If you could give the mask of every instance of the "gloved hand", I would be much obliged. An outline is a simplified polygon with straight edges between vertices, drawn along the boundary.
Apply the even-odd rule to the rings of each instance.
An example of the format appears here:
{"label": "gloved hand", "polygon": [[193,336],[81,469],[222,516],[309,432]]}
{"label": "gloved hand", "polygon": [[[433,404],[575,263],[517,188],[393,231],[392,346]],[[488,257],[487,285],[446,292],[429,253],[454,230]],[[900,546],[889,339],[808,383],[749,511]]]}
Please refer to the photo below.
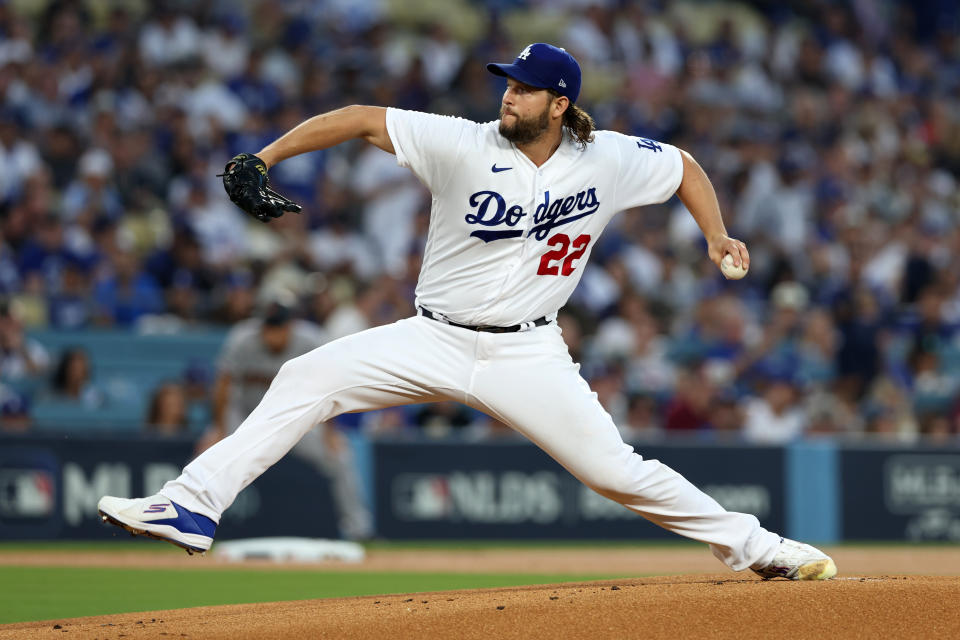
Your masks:
{"label": "gloved hand", "polygon": [[225,190],[233,203],[262,222],[268,222],[272,219],[281,217],[287,211],[299,213],[302,207],[269,188],[269,179],[265,163],[254,154],[242,153],[228,161],[223,174],[216,174],[222,178]]}

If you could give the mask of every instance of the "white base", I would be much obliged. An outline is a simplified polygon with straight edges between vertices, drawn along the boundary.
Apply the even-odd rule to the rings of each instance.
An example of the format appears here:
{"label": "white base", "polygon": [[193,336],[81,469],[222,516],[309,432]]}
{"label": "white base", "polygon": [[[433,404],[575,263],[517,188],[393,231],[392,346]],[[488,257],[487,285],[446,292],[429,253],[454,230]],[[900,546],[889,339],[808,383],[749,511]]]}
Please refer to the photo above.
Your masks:
{"label": "white base", "polygon": [[335,540],[288,537],[271,537],[226,541],[218,541],[212,553],[217,557],[230,561],[240,561],[250,559],[268,559],[278,562],[317,562],[333,560],[345,562],[362,562],[365,557],[365,549],[360,545],[353,542]]}

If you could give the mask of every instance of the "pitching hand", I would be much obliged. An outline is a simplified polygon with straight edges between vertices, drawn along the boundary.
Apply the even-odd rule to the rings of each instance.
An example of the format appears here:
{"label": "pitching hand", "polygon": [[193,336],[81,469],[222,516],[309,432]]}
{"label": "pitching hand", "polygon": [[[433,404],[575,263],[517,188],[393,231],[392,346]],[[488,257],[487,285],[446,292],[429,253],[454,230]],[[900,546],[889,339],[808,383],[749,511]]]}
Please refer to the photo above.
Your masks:
{"label": "pitching hand", "polygon": [[750,262],[749,252],[744,242],[728,236],[722,235],[709,240],[708,243],[708,256],[719,269],[722,260],[725,255],[729,253],[733,258],[735,267],[743,264],[744,269],[748,269]]}

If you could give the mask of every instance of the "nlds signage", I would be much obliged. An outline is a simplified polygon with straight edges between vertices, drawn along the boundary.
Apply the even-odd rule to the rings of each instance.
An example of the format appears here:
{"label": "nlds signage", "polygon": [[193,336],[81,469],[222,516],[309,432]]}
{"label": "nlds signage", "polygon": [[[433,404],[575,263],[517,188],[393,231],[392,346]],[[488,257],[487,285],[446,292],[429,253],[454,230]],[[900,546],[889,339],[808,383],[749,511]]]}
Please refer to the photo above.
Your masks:
{"label": "nlds signage", "polygon": [[486,472],[455,472],[447,474],[402,474],[394,478],[392,507],[397,518],[406,521],[438,521],[484,523],[529,523],[546,524],[559,520],[564,510],[558,475],[547,471],[531,473],[512,471],[498,473]]}
{"label": "nlds signage", "polygon": [[[486,524],[549,524],[562,521],[614,521],[640,519],[638,514],[580,484],[576,485],[575,500],[564,502],[564,477],[558,472],[543,471],[531,473],[519,471],[477,471],[473,472],[431,473],[405,473],[394,477],[391,504],[395,518],[407,522],[452,522]],[[727,509],[753,514],[760,518],[768,517],[771,509],[770,491],[762,485],[707,485],[703,490]]]}
{"label": "nlds signage", "polygon": [[[388,539],[447,538],[570,538],[665,539],[671,535],[632,511],[586,487],[535,446],[515,443],[464,444],[383,441],[374,444],[374,491],[378,534]],[[760,457],[755,449],[710,447],[709,463],[704,463],[703,447],[660,447],[646,451],[652,456],[672,460],[683,466],[683,472],[726,508],[754,514],[772,529],[783,529],[782,463],[776,454],[767,451]],[[752,466],[741,464],[747,460],[764,460]]]}

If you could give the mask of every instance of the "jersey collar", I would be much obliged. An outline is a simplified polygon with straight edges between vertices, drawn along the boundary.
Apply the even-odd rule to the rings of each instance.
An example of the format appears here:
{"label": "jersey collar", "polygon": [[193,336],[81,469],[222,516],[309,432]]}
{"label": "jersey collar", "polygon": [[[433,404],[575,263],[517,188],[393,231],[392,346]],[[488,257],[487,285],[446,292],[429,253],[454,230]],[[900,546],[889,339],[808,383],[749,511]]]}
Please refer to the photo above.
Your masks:
{"label": "jersey collar", "polygon": [[539,171],[562,161],[557,158],[567,156],[574,147],[572,137],[567,127],[562,127],[562,136],[560,144],[550,157],[539,167],[532,162],[514,143],[507,141],[507,143],[521,162],[534,171]]}

